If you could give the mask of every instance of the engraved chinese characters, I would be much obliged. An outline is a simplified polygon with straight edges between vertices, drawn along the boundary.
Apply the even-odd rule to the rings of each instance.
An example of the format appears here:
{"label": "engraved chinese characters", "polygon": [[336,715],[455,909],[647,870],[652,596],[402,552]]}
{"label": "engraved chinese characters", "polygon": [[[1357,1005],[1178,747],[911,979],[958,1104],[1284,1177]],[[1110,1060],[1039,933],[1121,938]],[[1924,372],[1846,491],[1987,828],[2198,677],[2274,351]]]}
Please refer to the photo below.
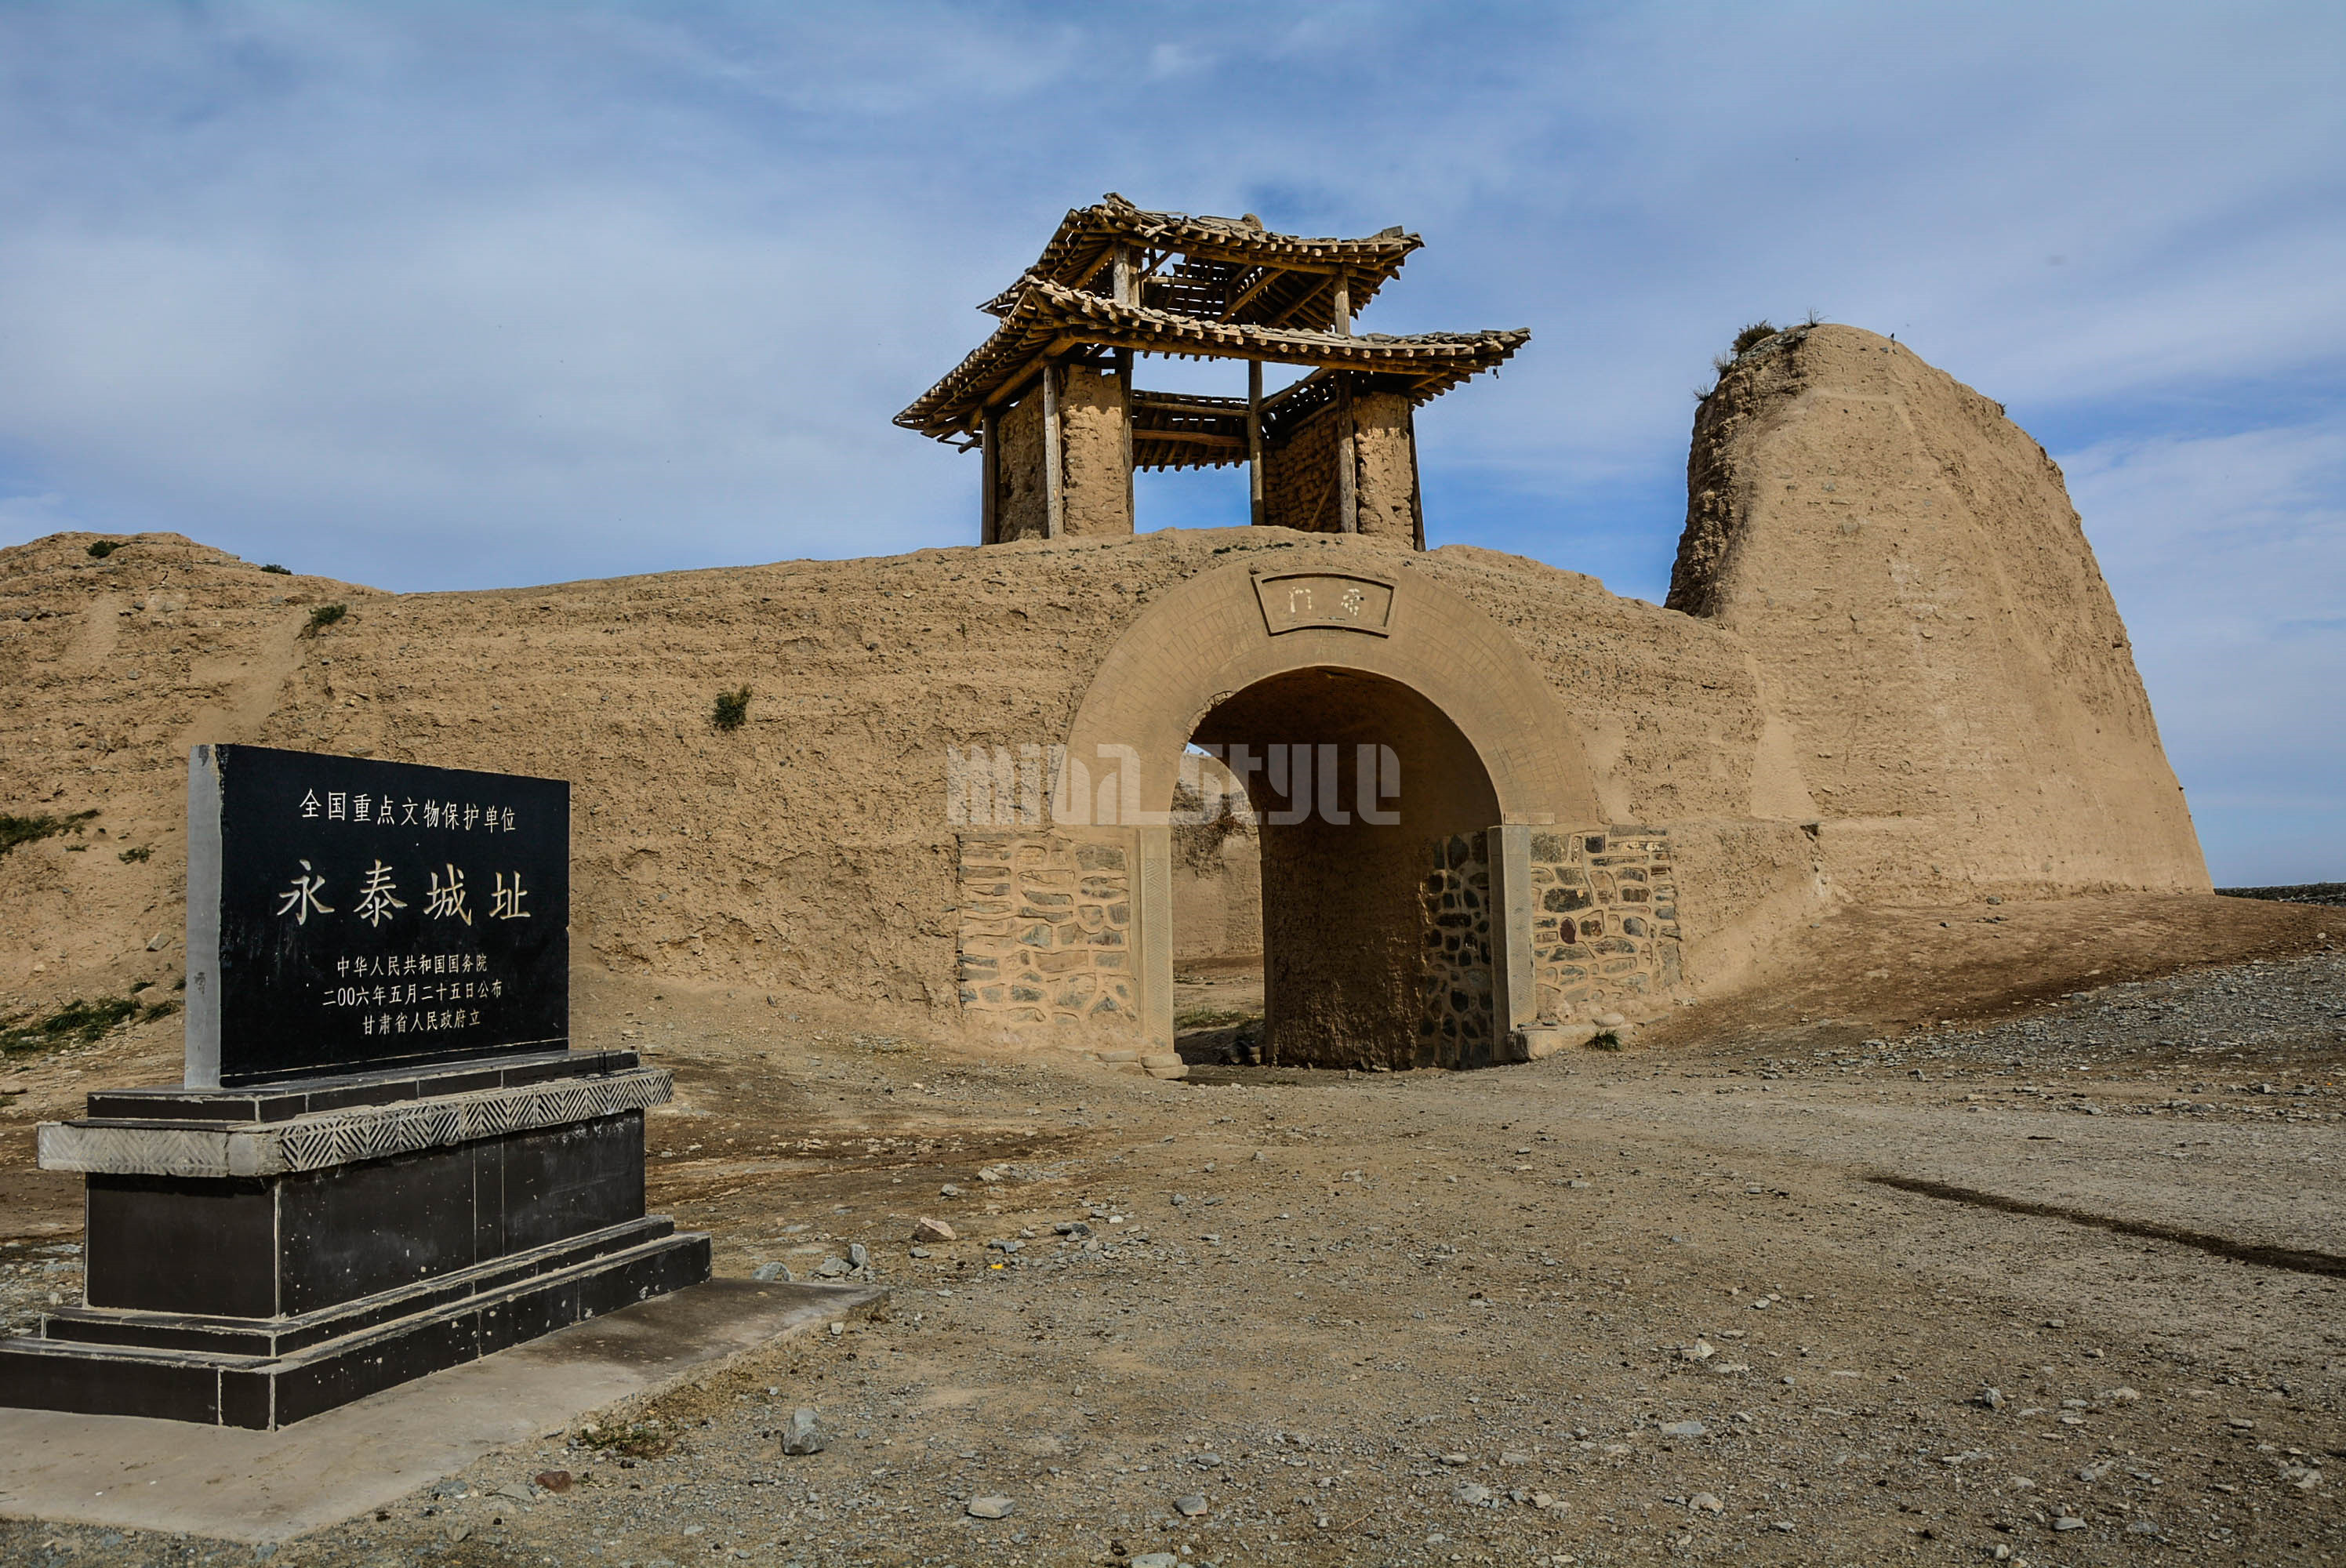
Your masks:
{"label": "engraved chinese characters", "polygon": [[196,748],[190,776],[189,1084],[217,1086],[462,1057],[565,1048],[566,1042],[568,785],[560,781],[238,746]]}
{"label": "engraved chinese characters", "polygon": [[1308,628],[1325,628],[1363,632],[1379,636],[1389,636],[1395,585],[1381,579],[1350,574],[1311,572],[1260,575],[1253,582],[1270,636]]}

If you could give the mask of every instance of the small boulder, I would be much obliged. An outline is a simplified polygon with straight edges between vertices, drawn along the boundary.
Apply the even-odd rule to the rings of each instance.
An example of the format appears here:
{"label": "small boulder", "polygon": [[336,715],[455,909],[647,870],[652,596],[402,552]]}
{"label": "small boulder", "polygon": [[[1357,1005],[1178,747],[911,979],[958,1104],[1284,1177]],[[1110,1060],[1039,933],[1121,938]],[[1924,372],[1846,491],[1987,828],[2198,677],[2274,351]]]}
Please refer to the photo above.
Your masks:
{"label": "small boulder", "polygon": [[923,1217],[916,1222],[912,1232],[912,1240],[916,1243],[954,1241],[957,1238],[954,1229],[946,1222],[930,1217]]}
{"label": "small boulder", "polygon": [[812,1408],[802,1407],[794,1410],[783,1429],[780,1441],[782,1453],[788,1456],[804,1456],[822,1452],[827,1441],[818,1427],[816,1412]]}
{"label": "small boulder", "polygon": [[998,1520],[1010,1516],[1014,1508],[1013,1500],[1005,1496],[989,1495],[971,1500],[965,1506],[965,1512],[969,1517],[989,1520]]}

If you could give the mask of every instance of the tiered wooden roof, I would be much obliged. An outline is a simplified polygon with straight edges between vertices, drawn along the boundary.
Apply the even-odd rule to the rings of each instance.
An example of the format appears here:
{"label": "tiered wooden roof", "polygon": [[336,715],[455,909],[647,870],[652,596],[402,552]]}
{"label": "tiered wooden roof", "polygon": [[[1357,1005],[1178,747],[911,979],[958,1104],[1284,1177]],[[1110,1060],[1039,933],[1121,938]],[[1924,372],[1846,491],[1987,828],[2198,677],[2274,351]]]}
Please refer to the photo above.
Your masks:
{"label": "tiered wooden roof", "polygon": [[[1298,412],[1323,402],[1329,372],[1368,373],[1422,402],[1508,358],[1530,335],[1525,330],[1400,336],[1350,334],[1337,300],[1356,311],[1423,241],[1395,227],[1366,239],[1313,239],[1267,232],[1257,221],[1146,211],[1112,194],[1099,204],[1070,212],[1036,262],[1015,285],[983,307],[1003,320],[988,340],[895,419],[897,423],[942,441],[972,441],[986,408],[1015,400],[1044,362],[1090,348],[1310,366],[1316,373],[1264,403],[1266,421],[1276,425],[1284,403]],[[1244,459],[1244,401],[1137,392],[1134,397],[1134,463],[1144,467],[1196,467]],[[1133,304],[1116,300],[1113,265],[1120,249],[1132,261]]]}
{"label": "tiered wooden roof", "polygon": [[1177,312],[1255,325],[1334,329],[1334,287],[1341,277],[1349,282],[1351,310],[1357,313],[1423,241],[1395,225],[1367,239],[1314,239],[1270,232],[1256,219],[1146,211],[1112,192],[1093,207],[1071,210],[1039,258],[1013,287],[980,308],[1006,318],[1029,282],[1045,280],[1104,295],[1111,293],[1110,266],[1119,247],[1138,250],[1139,304]]}

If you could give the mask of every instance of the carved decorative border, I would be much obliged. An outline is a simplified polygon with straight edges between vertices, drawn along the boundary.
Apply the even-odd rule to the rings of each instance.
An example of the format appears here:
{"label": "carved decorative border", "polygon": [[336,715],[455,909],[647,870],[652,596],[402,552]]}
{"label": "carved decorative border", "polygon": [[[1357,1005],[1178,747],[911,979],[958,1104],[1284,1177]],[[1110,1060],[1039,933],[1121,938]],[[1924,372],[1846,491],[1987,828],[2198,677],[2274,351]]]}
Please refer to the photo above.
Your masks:
{"label": "carved decorative border", "polygon": [[580,1122],[666,1104],[673,1097],[673,1076],[664,1069],[640,1067],[607,1075],[317,1113],[280,1123],[234,1126],[125,1125],[104,1122],[45,1123],[38,1127],[38,1165],[44,1169],[92,1174],[219,1177],[264,1176],[314,1170],[469,1142],[531,1128]]}

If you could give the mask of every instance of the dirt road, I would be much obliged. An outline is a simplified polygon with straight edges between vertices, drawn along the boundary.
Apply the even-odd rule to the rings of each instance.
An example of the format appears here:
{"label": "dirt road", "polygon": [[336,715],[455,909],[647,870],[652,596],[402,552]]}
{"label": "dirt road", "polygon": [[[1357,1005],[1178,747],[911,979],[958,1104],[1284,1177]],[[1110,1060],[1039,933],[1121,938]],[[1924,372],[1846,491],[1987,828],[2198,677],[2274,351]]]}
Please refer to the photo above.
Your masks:
{"label": "dirt road", "polygon": [[[1358,1074],[1219,1067],[1169,1084],[1081,1064],[981,1061],[750,998],[598,990],[581,1008],[678,1073],[682,1096],[653,1119],[655,1205],[717,1236],[720,1274],[780,1261],[801,1275],[861,1241],[895,1293],[882,1316],[815,1342],[795,1341],[469,1471],[390,1511],[280,1547],[270,1564],[1021,1563],[1627,1563],[2127,1562],[2320,1563],[2346,1555],[2334,1473],[2346,1466],[2345,958],[2319,950],[2115,985],[2019,1007],[1975,989],[1971,1024],[1875,1034],[1873,1022],[1688,1013],[1660,1041],[1474,1074]],[[0,1559],[14,1563],[244,1563],[250,1548],[0,1522]],[[12,1207],[8,1302],[74,1287],[70,1237],[33,1198]],[[828,1447],[786,1460],[773,1436],[800,1405],[817,1410]],[[83,1084],[128,1073],[148,1043],[80,1058]],[[579,1477],[567,1492],[532,1494],[527,1477],[557,1467]],[[947,1220],[960,1239],[911,1247],[921,1217]],[[76,1065],[63,1059],[11,1080],[47,1086]],[[970,1503],[1007,1498],[1006,1517],[972,1518]]]}

